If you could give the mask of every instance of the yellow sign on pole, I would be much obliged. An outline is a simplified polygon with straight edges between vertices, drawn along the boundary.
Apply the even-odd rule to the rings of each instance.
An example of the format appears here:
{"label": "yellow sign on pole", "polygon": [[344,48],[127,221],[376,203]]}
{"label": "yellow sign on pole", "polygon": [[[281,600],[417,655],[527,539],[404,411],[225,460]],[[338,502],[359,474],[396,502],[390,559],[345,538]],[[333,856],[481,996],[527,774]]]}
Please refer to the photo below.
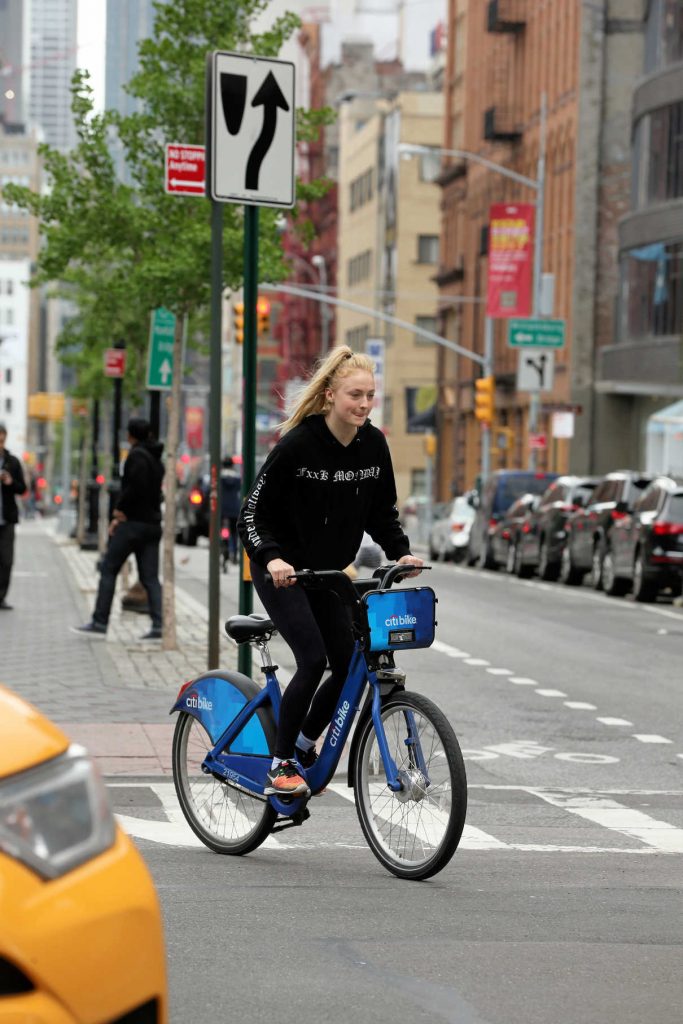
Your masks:
{"label": "yellow sign on pole", "polygon": [[242,551],[242,578],[243,582],[252,582],[252,579],[250,567],[250,561],[246,553],[247,552]]}

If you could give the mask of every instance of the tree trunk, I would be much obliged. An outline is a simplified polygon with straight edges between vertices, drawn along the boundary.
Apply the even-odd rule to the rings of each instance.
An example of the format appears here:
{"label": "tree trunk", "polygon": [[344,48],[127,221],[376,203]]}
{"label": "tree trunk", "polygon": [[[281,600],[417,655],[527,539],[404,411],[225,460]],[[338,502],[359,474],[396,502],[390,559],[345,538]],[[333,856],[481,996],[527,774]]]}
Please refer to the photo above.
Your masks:
{"label": "tree trunk", "polygon": [[174,560],[176,525],[176,467],[180,420],[180,409],[183,368],[182,364],[185,317],[177,314],[175,328],[173,354],[173,374],[166,441],[165,510],[163,534],[163,615],[162,650],[177,650],[175,604],[175,565]]}

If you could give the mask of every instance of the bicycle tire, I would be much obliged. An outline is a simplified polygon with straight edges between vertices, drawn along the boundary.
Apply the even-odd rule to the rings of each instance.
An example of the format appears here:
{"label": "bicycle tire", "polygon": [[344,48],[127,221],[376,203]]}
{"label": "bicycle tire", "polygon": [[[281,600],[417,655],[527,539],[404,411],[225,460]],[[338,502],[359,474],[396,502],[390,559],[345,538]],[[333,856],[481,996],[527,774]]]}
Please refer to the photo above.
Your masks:
{"label": "bicycle tire", "polygon": [[[371,716],[361,725],[362,731],[356,750],[354,769],[354,788],[357,812],[362,830],[371,850],[383,866],[398,877],[414,880],[428,879],[445,867],[457,849],[464,827],[467,804],[467,786],[464,762],[455,733],[443,712],[429,699],[417,693],[401,692],[390,696],[382,705],[382,718],[391,754],[399,768],[411,773],[414,797],[399,797],[388,788]],[[418,716],[423,724],[415,719],[426,768],[431,781],[429,789],[425,790],[416,765],[410,765],[410,747],[404,743],[407,730],[406,710]]]}
{"label": "bicycle tire", "polygon": [[[207,847],[218,854],[240,856],[251,852],[263,843],[270,833],[278,815],[269,801],[252,797],[245,792],[200,771],[201,762],[214,745],[201,721],[186,712],[180,712],[175,726],[172,748],[172,763],[174,784],[181,809],[192,830]],[[192,755],[187,753],[192,741]]]}

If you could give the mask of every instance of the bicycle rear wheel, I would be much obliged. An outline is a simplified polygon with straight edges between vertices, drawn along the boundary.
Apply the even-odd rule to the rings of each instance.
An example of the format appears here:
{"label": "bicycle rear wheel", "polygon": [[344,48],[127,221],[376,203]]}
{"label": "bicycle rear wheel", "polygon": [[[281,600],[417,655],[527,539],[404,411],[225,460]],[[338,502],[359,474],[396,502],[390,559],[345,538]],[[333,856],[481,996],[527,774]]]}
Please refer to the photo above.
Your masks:
{"label": "bicycle rear wheel", "polygon": [[389,789],[372,719],[366,720],[356,751],[354,783],[357,810],[362,830],[373,853],[387,869],[399,877],[416,880],[430,877],[445,867],[457,848],[464,827],[467,802],[467,784],[464,764],[456,736],[446,717],[432,701],[419,694],[403,692],[391,696],[382,706],[382,719],[390,753],[401,775],[404,786],[398,793]]}
{"label": "bicycle rear wheel", "polygon": [[201,764],[214,745],[203,724],[191,715],[181,711],[176,724],[173,740],[172,757],[174,783],[180,806],[189,825],[204,844],[218,854],[243,855],[252,851],[267,839],[278,814],[267,800],[260,799],[202,772]]}

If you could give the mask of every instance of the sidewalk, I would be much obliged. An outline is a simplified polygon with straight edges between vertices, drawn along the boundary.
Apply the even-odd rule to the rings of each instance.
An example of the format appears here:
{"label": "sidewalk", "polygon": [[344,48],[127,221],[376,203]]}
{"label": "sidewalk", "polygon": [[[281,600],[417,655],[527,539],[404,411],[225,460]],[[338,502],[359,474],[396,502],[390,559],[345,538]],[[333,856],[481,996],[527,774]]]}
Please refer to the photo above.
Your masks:
{"label": "sidewalk", "polygon": [[[53,522],[37,521],[22,522],[17,532],[14,569],[9,600],[14,609],[0,615],[0,681],[31,702],[63,727],[72,740],[87,746],[106,775],[168,775],[174,719],[168,713],[181,684],[206,670],[208,613],[200,603],[176,587],[178,651],[162,652],[160,642],[139,640],[151,624],[148,616],[122,611],[120,598],[125,591],[120,578],[106,640],[71,634],[69,627],[90,620],[97,586],[97,552],[82,552],[75,542],[56,535]],[[221,645],[221,657],[224,667],[236,667],[236,651],[227,645]]]}

